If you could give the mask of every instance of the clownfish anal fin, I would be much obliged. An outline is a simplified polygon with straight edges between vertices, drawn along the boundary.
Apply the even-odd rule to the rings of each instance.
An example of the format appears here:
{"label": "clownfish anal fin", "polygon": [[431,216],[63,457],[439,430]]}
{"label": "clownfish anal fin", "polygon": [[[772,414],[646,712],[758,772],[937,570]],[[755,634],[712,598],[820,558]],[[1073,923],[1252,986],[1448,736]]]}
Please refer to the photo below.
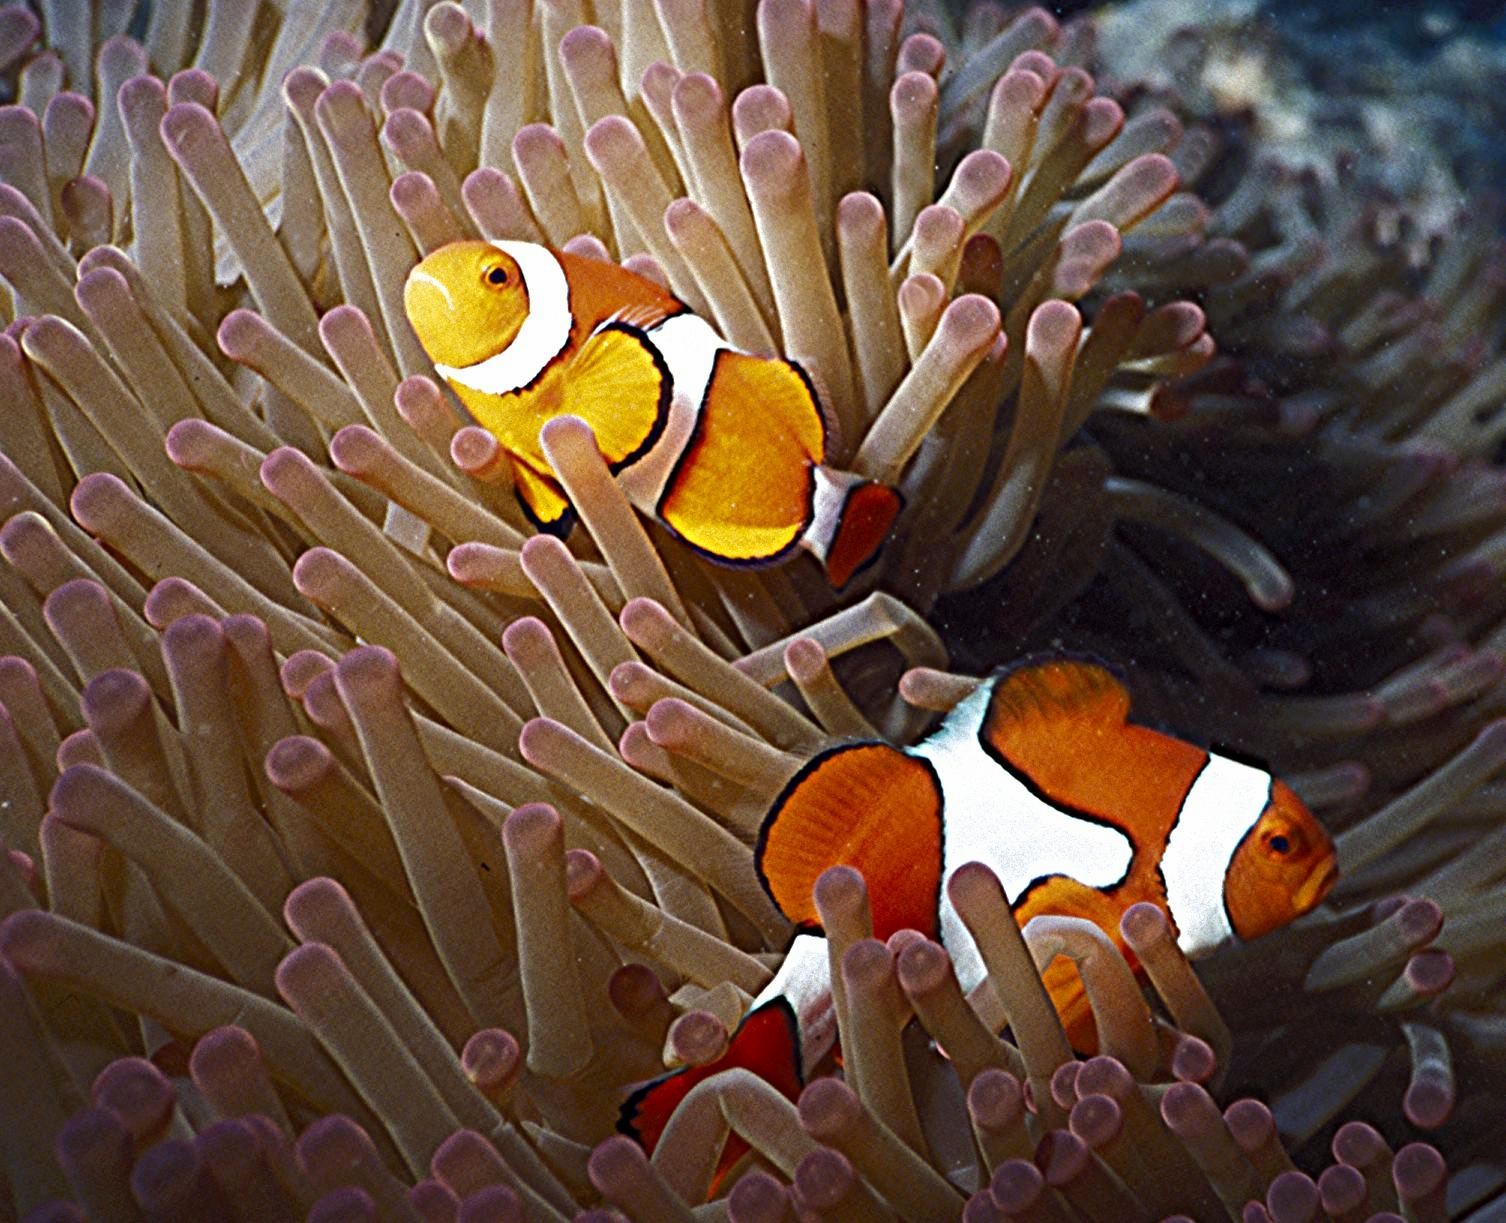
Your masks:
{"label": "clownfish anal fin", "polygon": [[713,558],[730,563],[762,563],[777,559],[797,543],[811,521],[814,490],[814,467],[824,455],[824,429],[811,385],[801,369],[788,361],[755,357],[726,348],[718,350],[691,438],[677,462],[657,509],[661,519],[689,544]]}
{"label": "clownfish anal fin", "polygon": [[883,743],[860,743],[831,749],[813,758],[791,781],[773,805],[759,834],[754,861],[762,884],[781,911],[804,930],[820,927],[812,892],[819,875],[832,866],[847,865],[861,871],[867,883],[876,938],[884,939],[899,929],[912,928],[936,938],[943,862],[943,798],[932,763]]}
{"label": "clownfish anal fin", "polygon": [[529,521],[540,531],[563,538],[569,534],[574,522],[574,512],[558,483],[552,478],[536,471],[529,465],[515,458],[510,463],[516,495]]}
{"label": "clownfish anal fin", "polygon": [[619,319],[602,324],[582,344],[566,369],[560,394],[560,414],[578,416],[591,426],[598,446],[613,471],[621,470],[648,451],[662,432],[667,419],[673,381],[661,355],[639,328]]}
{"label": "clownfish anal fin", "polygon": [[[673,1112],[694,1087],[714,1074],[737,1067],[756,1074],[793,1102],[799,1097],[803,1084],[799,1024],[789,1001],[780,995],[750,1011],[733,1034],[726,1052],[715,1063],[676,1070],[637,1087],[622,1105],[617,1124],[618,1131],[633,1138],[652,1154]],[[724,1172],[747,1149],[734,1136],[723,1153],[719,1173]]]}

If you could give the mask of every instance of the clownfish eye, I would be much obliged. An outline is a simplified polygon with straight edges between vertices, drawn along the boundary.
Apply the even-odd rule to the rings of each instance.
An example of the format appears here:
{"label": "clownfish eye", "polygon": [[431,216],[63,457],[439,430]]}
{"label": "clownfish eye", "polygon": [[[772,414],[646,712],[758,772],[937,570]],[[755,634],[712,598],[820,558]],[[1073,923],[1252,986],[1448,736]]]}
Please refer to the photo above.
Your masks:
{"label": "clownfish eye", "polygon": [[1270,837],[1267,843],[1271,851],[1279,855],[1285,855],[1290,851],[1291,847],[1289,839],[1285,835],[1277,834]]}
{"label": "clownfish eye", "polygon": [[501,265],[493,265],[484,270],[484,279],[487,284],[497,287],[507,284],[509,279],[507,272]]}

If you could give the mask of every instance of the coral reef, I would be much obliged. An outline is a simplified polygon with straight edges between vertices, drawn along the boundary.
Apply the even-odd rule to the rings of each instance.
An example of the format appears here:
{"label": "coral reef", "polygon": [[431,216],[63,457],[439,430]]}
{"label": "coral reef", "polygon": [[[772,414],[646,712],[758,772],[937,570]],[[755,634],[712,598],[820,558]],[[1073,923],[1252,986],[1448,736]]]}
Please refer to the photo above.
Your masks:
{"label": "coral reef", "polygon": [[[16,104],[0,108],[0,395],[0,1144],[0,1215],[31,1218],[833,1219],[1496,1218],[1503,1205],[1502,804],[1506,493],[1498,465],[1506,387],[1499,242],[1362,172],[1377,127],[1278,140],[1261,89],[1232,78],[1220,35],[1142,22],[1137,63],[1123,24],[977,3],[963,13],[891,0],[497,0],[379,4],[0,8],[0,58]],[[813,750],[847,735],[913,741],[994,662],[1061,645],[1097,652],[1129,673],[1143,717],[1271,760],[1335,832],[1344,876],[1330,904],[1292,928],[1191,970],[1154,907],[1125,916],[1149,990],[1086,922],[1016,924],[986,867],[959,872],[951,888],[990,974],[965,998],[944,949],[910,932],[874,941],[861,877],[829,871],[815,896],[831,941],[844,1064],[790,1101],[745,1072],[710,1078],[687,1098],[651,1158],[612,1129],[626,1087],[674,1065],[714,1062],[792,933],[755,880],[751,848],[766,805]],[[665,284],[746,349],[798,357],[824,388],[839,463],[902,488],[907,507],[878,563],[838,596],[808,557],[766,571],[715,568],[633,513],[580,421],[551,422],[542,443],[582,520],[567,541],[529,534],[495,444],[444,396],[402,314],[402,279],[419,256],[458,236],[531,238],[622,263]],[[1067,953],[1089,983],[1102,1053],[1074,1059],[1036,972]],[[729,1132],[750,1152],[717,1180]],[[1166,80],[1142,63],[1199,65]]]}

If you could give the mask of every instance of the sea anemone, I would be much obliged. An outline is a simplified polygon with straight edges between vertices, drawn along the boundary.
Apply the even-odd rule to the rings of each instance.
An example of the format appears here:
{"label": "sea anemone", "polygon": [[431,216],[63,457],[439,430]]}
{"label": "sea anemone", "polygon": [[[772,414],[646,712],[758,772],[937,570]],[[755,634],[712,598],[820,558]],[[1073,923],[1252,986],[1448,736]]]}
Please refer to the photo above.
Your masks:
{"label": "sea anemone", "polygon": [[[604,1218],[1170,1218],[1439,1217],[1501,1206],[1499,838],[1501,556],[1499,251],[1480,230],[1433,249],[1391,240],[1373,192],[1299,176],[1194,90],[1175,96],[1114,70],[1092,24],[977,4],[962,18],[895,0],[490,4],[481,26],[457,3],[397,5],[88,12],[0,10],[0,56],[18,104],[0,110],[0,277],[8,291],[0,433],[0,1016],[2,1165],[12,1213],[31,1217]],[[792,933],[755,878],[751,846],[769,802],[813,751],[850,735],[913,742],[995,662],[1067,643],[1125,667],[1146,717],[1271,759],[1336,831],[1345,878],[1334,905],[1195,974],[1153,906],[1124,917],[1148,991],[1095,926],[1059,918],[1019,928],[985,866],[959,871],[951,890],[990,974],[964,997],[944,948],[912,932],[874,941],[862,877],[828,871],[815,894],[831,944],[843,1057],[792,1102],[744,1071],[711,1077],[688,1096],[651,1157],[612,1129],[626,1088],[673,1065],[713,1063]],[[713,567],[632,511],[581,421],[552,421],[541,442],[582,521],[567,541],[529,534],[496,443],[447,400],[402,313],[402,279],[419,256],[456,236],[539,239],[658,278],[744,348],[798,357],[824,390],[838,462],[901,488],[907,507],[877,564],[837,595],[808,559],[760,571]],[[1074,1059],[1037,972],[1061,953],[1077,961],[1096,1013],[1101,1055]],[[751,1153],[719,1176],[729,1132]]]}

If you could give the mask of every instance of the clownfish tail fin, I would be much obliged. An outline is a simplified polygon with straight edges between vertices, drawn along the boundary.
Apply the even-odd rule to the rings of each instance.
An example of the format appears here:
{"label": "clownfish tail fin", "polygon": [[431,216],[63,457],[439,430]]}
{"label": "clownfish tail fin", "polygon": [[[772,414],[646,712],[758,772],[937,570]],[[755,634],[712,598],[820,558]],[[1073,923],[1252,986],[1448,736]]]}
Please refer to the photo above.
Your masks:
{"label": "clownfish tail fin", "polygon": [[841,589],[859,572],[876,558],[903,506],[903,499],[895,488],[824,466],[815,467],[815,496],[811,524],[800,542],[824,563],[829,581],[835,589]]}
{"label": "clownfish tail fin", "polygon": [[[760,1077],[794,1103],[804,1086],[798,1021],[788,999],[778,995],[749,1011],[733,1034],[722,1057],[709,1064],[681,1068],[639,1086],[622,1105],[617,1124],[618,1131],[637,1140],[651,1155],[676,1108],[695,1086],[710,1077],[728,1069],[744,1069]],[[732,1142],[723,1157],[723,1172],[744,1150]]]}

